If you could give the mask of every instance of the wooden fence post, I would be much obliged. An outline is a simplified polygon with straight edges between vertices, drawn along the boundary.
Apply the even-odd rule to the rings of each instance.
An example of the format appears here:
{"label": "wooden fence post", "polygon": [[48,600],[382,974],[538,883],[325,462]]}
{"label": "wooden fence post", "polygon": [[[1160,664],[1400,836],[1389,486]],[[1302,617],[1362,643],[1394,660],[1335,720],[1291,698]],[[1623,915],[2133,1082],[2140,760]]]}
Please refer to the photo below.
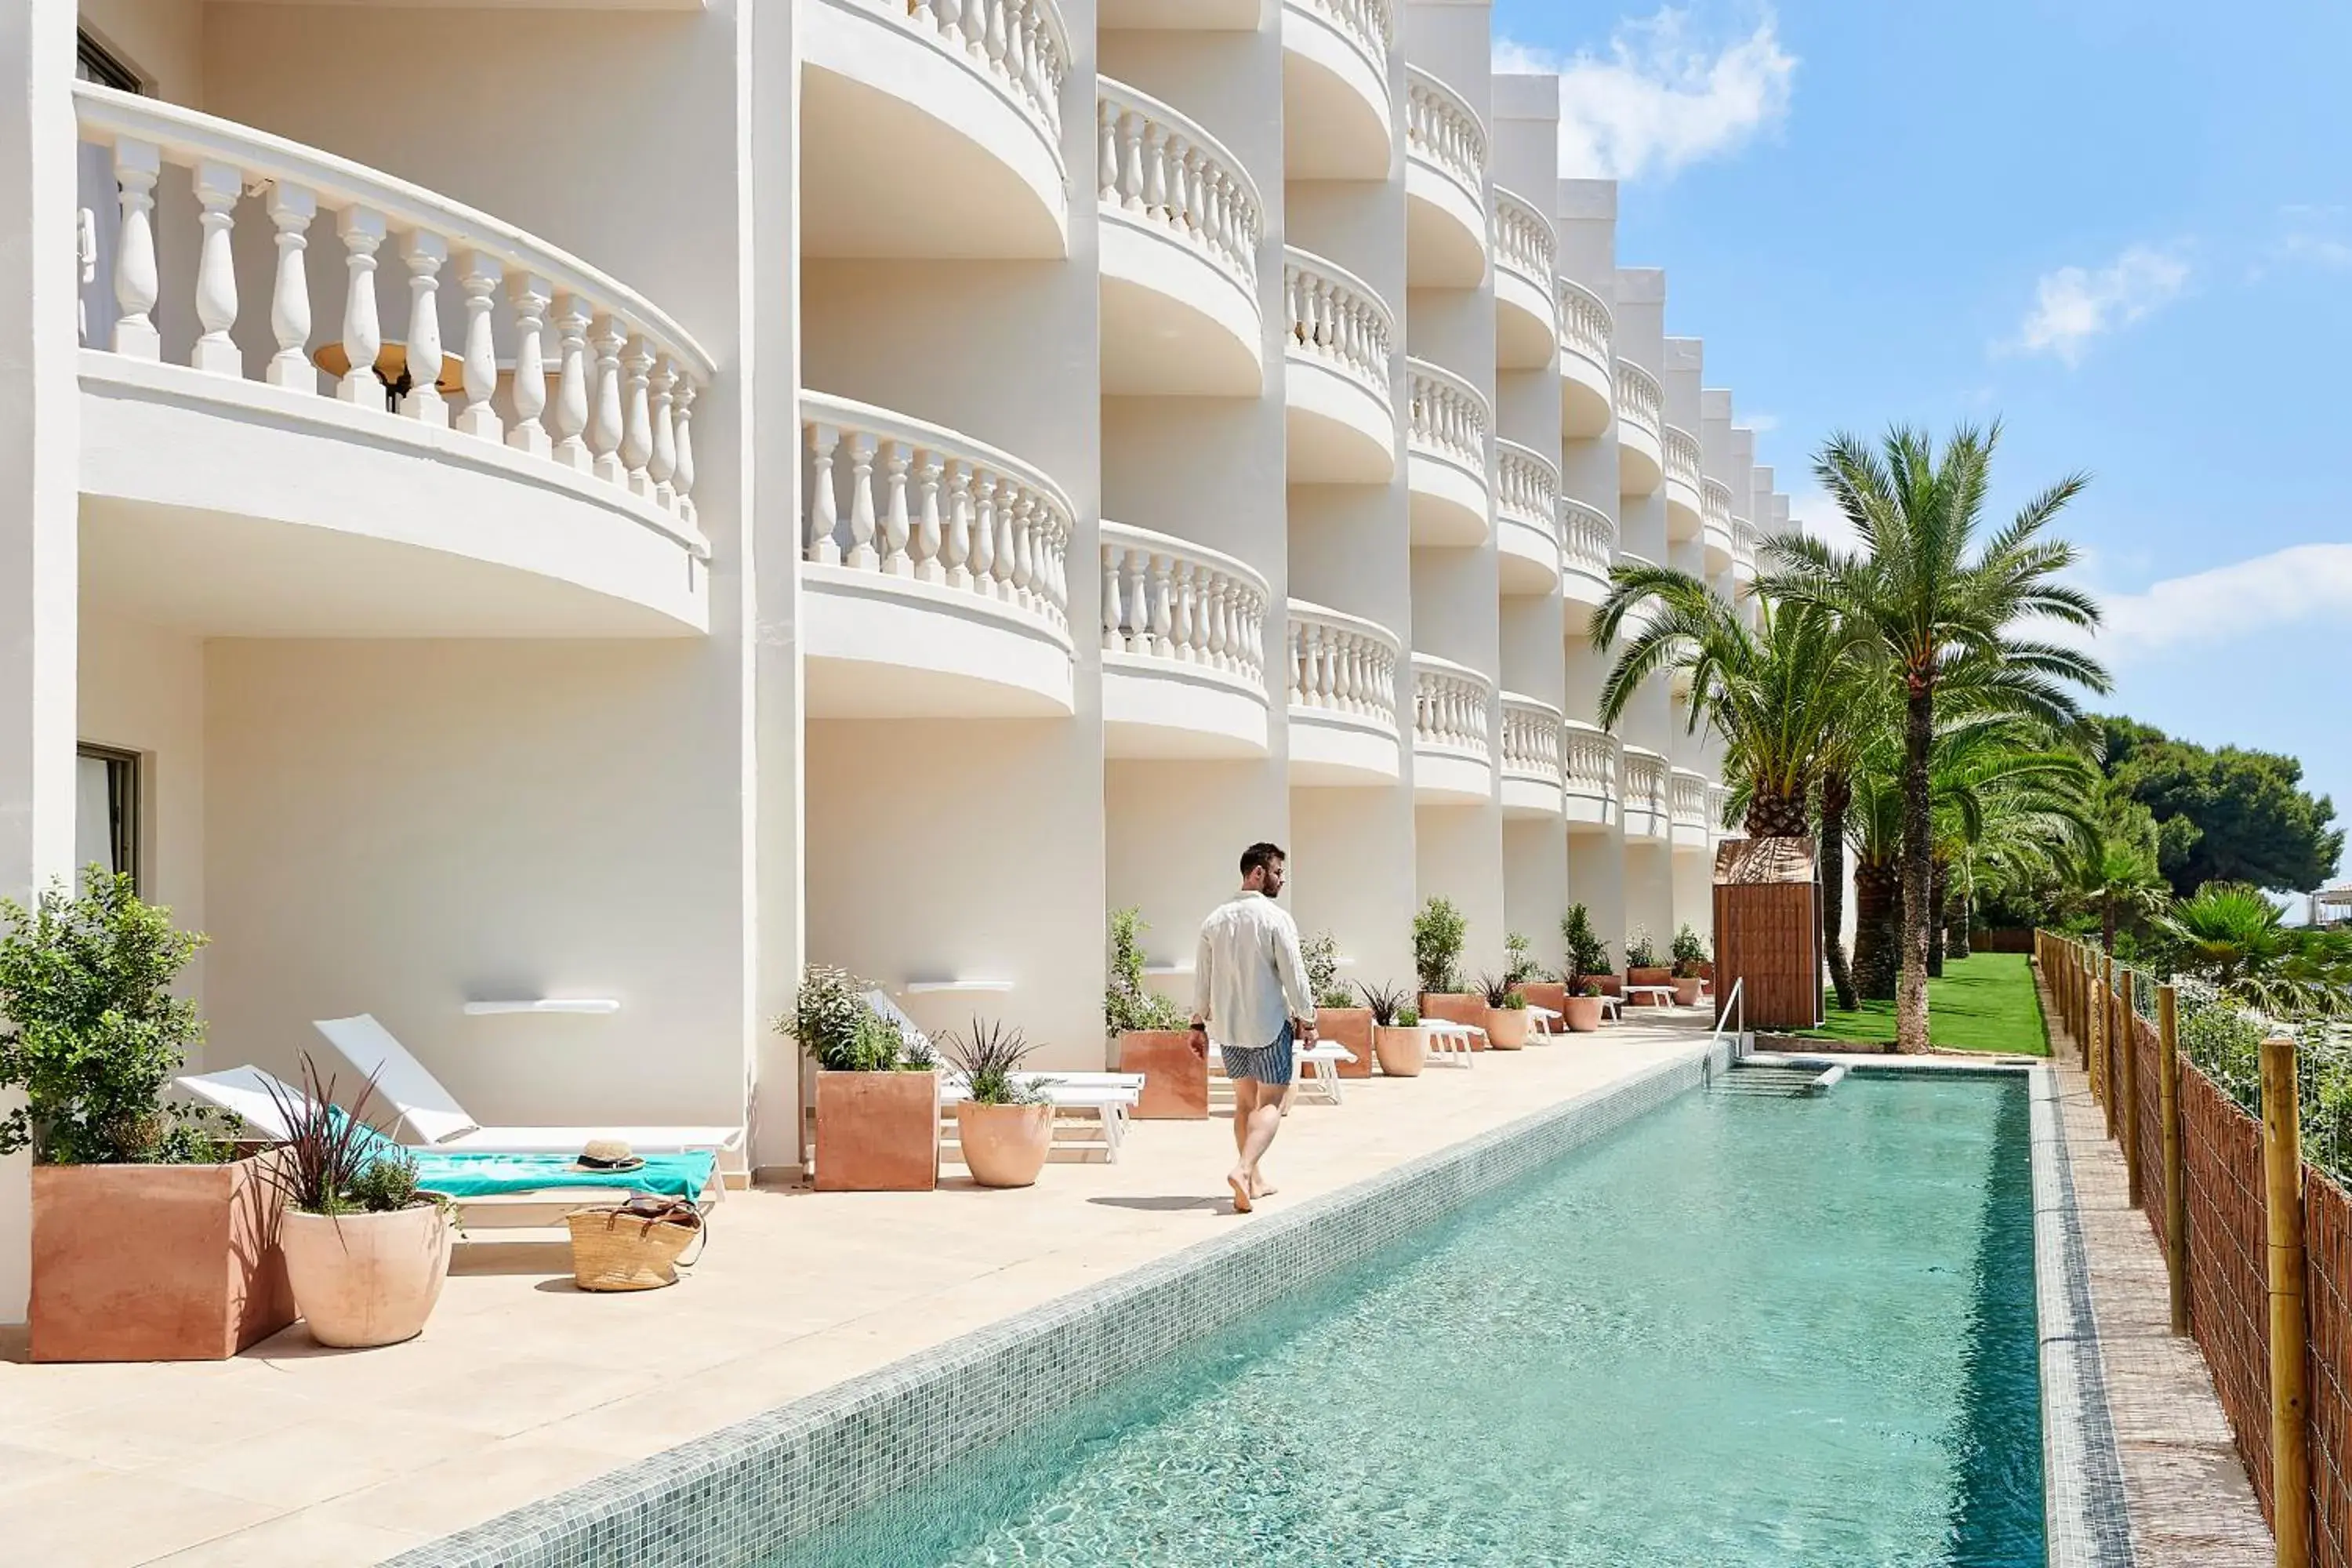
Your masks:
{"label": "wooden fence post", "polygon": [[2172,1333],[2184,1336],[2189,1332],[2187,1279],[2188,1224],[2179,1108],[2179,1069],[2176,989],[2169,984],[2158,988],[2158,1068],[2165,1212],[2165,1237]]}
{"label": "wooden fence post", "polygon": [[2126,1173],[2127,1200],[2136,1210],[2142,1205],[2144,1180],[2138,1136],[2140,1114],[2137,1089],[2137,1041],[2138,1024],[2135,1002],[2136,988],[2131,971],[2120,970],[2121,985],[2118,995],[2116,1044],[2118,1069],[2117,1095],[2121,1102],[2120,1125]]}
{"label": "wooden fence post", "polygon": [[2296,1045],[2289,1038],[2273,1038],[2262,1043],[2260,1060],[2267,1254],[2273,1521],[2277,1568],[2309,1568],[2310,1496],[2306,1360],[2305,1268]]}
{"label": "wooden fence post", "polygon": [[2089,982],[2085,1005],[2086,1027],[2082,1038],[2085,1069],[2095,1102],[2104,1103],[2105,1090],[2102,1081],[2103,1048],[2100,1035],[2105,1010],[2101,996],[2103,981],[2095,973]]}

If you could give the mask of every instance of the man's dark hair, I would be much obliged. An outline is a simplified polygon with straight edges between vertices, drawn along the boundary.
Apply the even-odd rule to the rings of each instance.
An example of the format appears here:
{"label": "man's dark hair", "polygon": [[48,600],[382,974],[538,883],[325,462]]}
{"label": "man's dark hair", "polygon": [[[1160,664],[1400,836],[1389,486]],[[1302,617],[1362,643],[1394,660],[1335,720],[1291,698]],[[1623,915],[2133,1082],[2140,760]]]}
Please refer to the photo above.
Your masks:
{"label": "man's dark hair", "polygon": [[1240,860],[1240,872],[1244,879],[1255,870],[1269,868],[1276,861],[1286,861],[1286,853],[1279,845],[1262,841],[1252,845],[1243,852]]}

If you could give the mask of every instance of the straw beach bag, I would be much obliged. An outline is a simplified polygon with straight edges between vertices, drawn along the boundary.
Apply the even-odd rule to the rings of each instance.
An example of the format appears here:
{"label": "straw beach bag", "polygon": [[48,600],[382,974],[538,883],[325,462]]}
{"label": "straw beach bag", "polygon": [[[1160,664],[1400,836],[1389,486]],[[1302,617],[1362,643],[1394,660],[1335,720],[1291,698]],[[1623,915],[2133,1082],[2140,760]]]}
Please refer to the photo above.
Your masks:
{"label": "straw beach bag", "polygon": [[708,1240],[704,1218],[688,1199],[637,1194],[621,1206],[577,1210],[567,1216],[575,1280],[581,1289],[593,1291],[624,1291],[656,1289],[676,1283],[678,1268],[692,1262],[684,1256],[691,1245],[699,1258],[698,1239]]}

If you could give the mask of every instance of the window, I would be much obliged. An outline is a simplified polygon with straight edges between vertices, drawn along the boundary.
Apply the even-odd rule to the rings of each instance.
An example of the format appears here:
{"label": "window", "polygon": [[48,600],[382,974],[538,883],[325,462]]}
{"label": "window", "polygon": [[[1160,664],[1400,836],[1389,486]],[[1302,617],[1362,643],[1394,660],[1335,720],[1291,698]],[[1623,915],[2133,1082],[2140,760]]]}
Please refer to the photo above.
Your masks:
{"label": "window", "polygon": [[90,81],[134,93],[144,91],[142,80],[130,67],[86,31],[78,30],[77,79]]}
{"label": "window", "polygon": [[134,889],[143,892],[138,861],[140,758],[135,753],[86,744],[79,749],[77,763],[76,875],[77,889],[86,888],[86,868],[93,864],[132,877]]}

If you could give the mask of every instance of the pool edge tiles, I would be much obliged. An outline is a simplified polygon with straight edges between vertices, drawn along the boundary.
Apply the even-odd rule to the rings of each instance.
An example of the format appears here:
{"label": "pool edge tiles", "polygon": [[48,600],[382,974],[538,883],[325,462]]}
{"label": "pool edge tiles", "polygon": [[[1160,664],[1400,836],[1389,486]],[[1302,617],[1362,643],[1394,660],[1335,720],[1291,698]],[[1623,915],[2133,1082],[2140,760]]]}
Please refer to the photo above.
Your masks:
{"label": "pool edge tiles", "polygon": [[1076,1401],[1662,1105],[1728,1068],[1730,1047],[1710,1040],[1624,1080],[1599,1087],[1504,1125],[1002,1321],[390,1559],[388,1568],[571,1568],[604,1563],[701,1568],[751,1563]]}

